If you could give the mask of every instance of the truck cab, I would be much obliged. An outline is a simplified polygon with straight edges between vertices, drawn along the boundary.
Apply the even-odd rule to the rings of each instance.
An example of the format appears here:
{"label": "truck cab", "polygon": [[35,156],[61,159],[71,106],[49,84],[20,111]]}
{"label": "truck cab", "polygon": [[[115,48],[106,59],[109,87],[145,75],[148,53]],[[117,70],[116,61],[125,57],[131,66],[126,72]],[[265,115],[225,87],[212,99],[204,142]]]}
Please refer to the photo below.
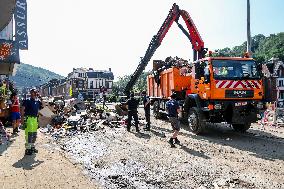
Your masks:
{"label": "truck cab", "polygon": [[[258,110],[263,107],[262,100],[264,96],[261,73],[261,66],[255,62],[252,58],[228,57],[208,57],[195,62],[192,71],[192,80],[190,86],[190,94],[187,98],[195,100],[187,100],[192,104],[186,104],[186,111],[195,105],[192,105],[198,103],[201,109],[199,114],[202,114],[204,121],[215,122],[215,123],[224,122],[231,123],[235,130],[244,131],[248,129],[251,123],[256,121],[257,119]],[[189,125],[191,121],[193,121],[189,119]]]}

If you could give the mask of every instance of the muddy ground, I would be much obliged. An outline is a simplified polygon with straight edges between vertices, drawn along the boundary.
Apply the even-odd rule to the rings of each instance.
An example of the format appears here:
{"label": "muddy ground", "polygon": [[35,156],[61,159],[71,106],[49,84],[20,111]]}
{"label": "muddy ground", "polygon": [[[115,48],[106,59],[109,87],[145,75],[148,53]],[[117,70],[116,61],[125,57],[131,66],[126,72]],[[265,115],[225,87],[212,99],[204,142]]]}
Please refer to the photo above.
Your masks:
{"label": "muddy ground", "polygon": [[100,130],[76,135],[60,139],[56,142],[71,160],[75,164],[81,164],[84,169],[84,173],[88,175],[93,181],[100,184],[102,188],[188,188],[270,188],[284,188],[284,128],[261,128],[255,124],[248,132],[243,134],[234,132],[232,129],[223,125],[212,125],[208,126],[206,133],[201,136],[195,135],[188,131],[187,127],[183,126],[179,138],[182,144],[176,148],[171,148],[167,142],[172,131],[169,123],[164,120],[155,120],[152,117],[152,127],[150,132],[142,130],[143,125],[141,125],[141,133],[136,133],[134,127],[129,134],[124,126],[111,128],[107,126]]}

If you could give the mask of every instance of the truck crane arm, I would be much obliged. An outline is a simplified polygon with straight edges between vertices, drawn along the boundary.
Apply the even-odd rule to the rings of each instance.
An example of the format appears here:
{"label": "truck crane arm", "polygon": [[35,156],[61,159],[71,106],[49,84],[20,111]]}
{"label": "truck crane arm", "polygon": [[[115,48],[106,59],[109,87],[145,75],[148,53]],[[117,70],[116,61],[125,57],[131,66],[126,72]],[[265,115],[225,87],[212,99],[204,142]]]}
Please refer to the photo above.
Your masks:
{"label": "truck crane arm", "polygon": [[[132,75],[131,74],[130,80],[127,84],[125,88],[124,92],[128,97],[130,93],[130,91],[136,82],[139,76],[141,75],[148,63],[151,59],[157,49],[161,44],[163,40],[173,23],[173,22],[177,22],[178,26],[182,31],[189,39],[192,45],[194,61],[198,58],[200,58],[204,57],[204,43],[196,28],[196,27],[193,21],[189,15],[185,10],[180,10],[178,5],[174,4],[173,4],[172,8],[171,8],[167,17],[160,28],[157,34],[153,36],[153,37],[144,56],[139,63],[138,66]],[[187,28],[189,32],[186,31],[182,25],[178,23],[179,18],[180,16],[182,17],[186,24]]]}

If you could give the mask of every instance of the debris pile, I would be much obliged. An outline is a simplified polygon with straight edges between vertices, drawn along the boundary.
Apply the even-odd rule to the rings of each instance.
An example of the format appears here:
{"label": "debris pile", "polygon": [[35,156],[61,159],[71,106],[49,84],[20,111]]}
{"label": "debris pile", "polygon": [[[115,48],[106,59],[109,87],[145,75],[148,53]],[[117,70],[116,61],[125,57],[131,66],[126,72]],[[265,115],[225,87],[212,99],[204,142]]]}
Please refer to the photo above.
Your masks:
{"label": "debris pile", "polygon": [[[68,104],[63,107],[57,107],[53,105],[46,105],[46,107],[40,111],[41,117],[40,115],[41,128],[40,130],[42,133],[49,134],[55,139],[61,138],[67,136],[72,136],[76,133],[82,133],[95,131],[103,129],[106,125],[111,128],[117,128],[123,126],[127,124],[127,111],[125,106],[121,104],[117,104],[112,108],[104,108],[98,105],[86,102],[79,101],[78,103]],[[143,120],[141,117],[141,123]]]}
{"label": "debris pile", "polygon": [[184,74],[190,73],[192,68],[192,64],[188,62],[188,61],[178,57],[177,56],[173,58],[173,57],[170,56],[165,59],[165,61],[161,60],[154,60],[153,63],[153,72],[155,80],[155,82],[159,85],[161,81],[160,80],[160,73],[169,68],[174,67],[179,68],[183,73]]}

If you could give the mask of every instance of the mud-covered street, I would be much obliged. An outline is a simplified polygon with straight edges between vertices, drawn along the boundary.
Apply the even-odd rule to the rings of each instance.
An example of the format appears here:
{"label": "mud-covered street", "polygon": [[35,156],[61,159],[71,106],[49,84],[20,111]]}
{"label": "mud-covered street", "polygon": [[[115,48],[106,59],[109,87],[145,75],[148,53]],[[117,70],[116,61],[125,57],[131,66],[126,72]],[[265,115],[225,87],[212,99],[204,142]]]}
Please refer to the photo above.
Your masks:
{"label": "mud-covered street", "polygon": [[187,130],[186,126],[183,126],[179,138],[182,144],[176,148],[171,148],[167,142],[172,131],[169,123],[164,120],[155,120],[152,117],[152,126],[151,131],[143,131],[141,126],[141,133],[136,133],[134,126],[129,134],[123,126],[111,128],[107,126],[97,131],[79,134],[57,140],[57,142],[74,164],[82,164],[84,171],[94,182],[98,183],[103,188],[270,188],[284,188],[284,139],[283,128],[260,128],[256,124],[246,133],[238,133],[228,127],[217,125],[210,125],[202,136],[198,136],[193,134]]}

